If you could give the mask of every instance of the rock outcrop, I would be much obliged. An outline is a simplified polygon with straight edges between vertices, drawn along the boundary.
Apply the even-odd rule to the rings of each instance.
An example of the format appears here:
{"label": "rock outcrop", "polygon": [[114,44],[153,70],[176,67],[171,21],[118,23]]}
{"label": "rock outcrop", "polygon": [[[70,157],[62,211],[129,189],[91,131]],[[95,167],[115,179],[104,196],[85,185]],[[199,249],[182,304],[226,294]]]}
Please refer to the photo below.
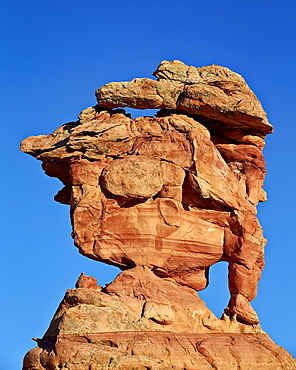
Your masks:
{"label": "rock outcrop", "polygon": [[[260,328],[258,316],[250,304],[257,294],[257,286],[264,264],[264,239],[261,227],[256,217],[256,207],[258,202],[267,200],[263,187],[265,164],[262,152],[265,136],[273,130],[261,105],[242,77],[226,68],[213,65],[201,68],[189,67],[178,61],[163,61],[154,74],[157,79],[136,79],[130,82],[109,83],[96,91],[98,104],[81,112],[76,122],[67,123],[51,134],[27,138],[22,143],[21,149],[42,161],[46,174],[60,179],[64,186],[55,197],[58,202],[69,204],[75,244],[83,255],[96,260],[117,266],[124,271],[105,288],[96,286],[95,279],[82,274],[73,290],[67,292],[44,338],[37,340],[38,346],[27,354],[24,361],[24,370],[59,369],[71,370],[118,369],[255,369],[296,368],[295,360],[284,350],[277,346]],[[221,319],[217,319],[198,297],[197,292],[207,287],[209,267],[221,260],[229,263],[229,287],[231,298]],[[146,109],[160,108],[156,117],[131,118],[122,107]]]}
{"label": "rock outcrop", "polygon": [[[259,325],[246,325],[224,315],[222,320],[217,319],[198,296],[194,290],[176,285],[173,281],[156,277],[149,268],[138,267],[123,272],[106,288],[92,286],[88,288],[82,287],[68,290],[55,315],[43,339],[36,339],[38,346],[27,354],[24,361],[24,369],[40,370],[46,369],[85,370],[118,369],[122,370],[141,369],[165,370],[170,369],[206,370],[215,369],[295,369],[295,363],[292,357],[283,349],[277,346],[261,329]],[[79,277],[78,286],[84,285],[89,277]]]}
{"label": "rock outcrop", "polygon": [[224,124],[228,127],[241,128],[264,135],[272,132],[272,127],[268,122],[264,111],[259,101],[241,76],[224,67],[214,65],[198,68],[186,65],[179,61],[168,62],[164,60],[154,73],[157,81],[146,78],[137,78],[129,82],[112,82],[100,88],[96,91],[98,106],[107,108],[125,107],[175,110],[197,116],[201,121],[205,119],[219,125]]}

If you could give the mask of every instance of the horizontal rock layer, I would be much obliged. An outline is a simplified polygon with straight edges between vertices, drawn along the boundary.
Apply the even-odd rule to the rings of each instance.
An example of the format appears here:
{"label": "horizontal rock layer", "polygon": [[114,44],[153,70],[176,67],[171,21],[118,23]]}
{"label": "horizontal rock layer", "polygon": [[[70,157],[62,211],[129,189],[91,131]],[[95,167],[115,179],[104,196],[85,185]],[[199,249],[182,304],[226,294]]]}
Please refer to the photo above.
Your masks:
{"label": "horizontal rock layer", "polygon": [[278,346],[265,334],[185,334],[165,332],[129,332],[76,335],[61,335],[52,351],[48,346],[50,342],[46,341],[40,347],[36,347],[25,359],[25,370],[53,370],[57,369],[66,370],[167,370],[231,370],[244,369],[273,370],[278,369],[291,370],[296,368],[293,358],[282,348]]}
{"label": "horizontal rock layer", "polygon": [[179,61],[163,61],[154,74],[158,81],[145,78],[137,78],[129,82],[112,82],[99,88],[96,92],[98,106],[111,108],[122,107],[129,107],[141,109],[160,109],[175,110],[192,115],[198,116],[201,121],[204,119],[218,125],[225,125],[229,127],[246,129],[264,136],[272,131],[272,127],[267,120],[266,115],[259,101],[241,76],[224,67],[214,65],[198,68],[186,65]]}

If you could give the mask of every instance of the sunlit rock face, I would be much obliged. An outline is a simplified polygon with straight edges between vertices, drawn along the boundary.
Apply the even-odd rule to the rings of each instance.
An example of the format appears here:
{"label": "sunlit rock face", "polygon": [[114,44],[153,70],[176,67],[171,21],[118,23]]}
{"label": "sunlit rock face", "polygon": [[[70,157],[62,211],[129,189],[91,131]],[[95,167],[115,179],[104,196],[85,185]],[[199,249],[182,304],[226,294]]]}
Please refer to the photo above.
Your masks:
{"label": "sunlit rock face", "polygon": [[[82,254],[92,259],[114,265],[126,271],[120,274],[114,282],[104,289],[97,287],[82,274],[76,289],[67,293],[41,345],[26,356],[25,369],[43,369],[32,362],[47,364],[49,356],[63,369],[170,369],[177,357],[172,355],[166,363],[160,353],[150,352],[156,363],[142,355],[147,352],[146,343],[136,348],[133,343],[139,341],[138,334],[126,334],[126,346],[139,353],[126,358],[127,364],[123,365],[122,354],[128,353],[117,344],[107,348],[99,346],[87,361],[83,347],[88,348],[92,340],[101,341],[108,332],[107,344],[114,333],[163,331],[174,333],[188,333],[187,341],[198,341],[197,334],[223,333],[223,339],[213,336],[204,349],[189,350],[179,358],[175,369],[206,369],[216,355],[211,348],[219,343],[226,352],[217,363],[216,369],[224,369],[228,360],[226,353],[233,344],[230,333],[235,333],[243,348],[247,345],[239,334],[252,333],[276,346],[260,329],[257,315],[249,303],[256,295],[258,282],[264,264],[263,253],[265,241],[255,212],[258,202],[267,200],[263,187],[265,167],[262,151],[266,134],[273,132],[261,105],[242,77],[226,68],[213,65],[199,68],[190,67],[179,61],[163,61],[154,74],[157,80],[142,78],[127,82],[110,83],[96,90],[98,105],[85,109],[78,117],[78,121],[65,124],[51,134],[27,138],[22,142],[21,149],[42,161],[46,174],[60,179],[65,184],[55,197],[58,202],[69,204],[75,244]],[[195,293],[207,287],[209,267],[220,261],[227,261],[229,265],[229,287],[231,298],[222,320],[216,319]],[[80,359],[64,364],[62,354],[51,355],[56,338],[66,347],[60,353],[68,353],[68,342],[79,346]],[[122,108],[160,109],[155,117],[131,118]],[[172,341],[165,335],[145,337],[152,347],[157,343],[169,352]],[[244,357],[242,361],[253,366],[264,351],[260,349],[252,358]],[[75,339],[88,333],[99,337],[83,343]],[[266,363],[277,364],[277,356],[266,358]],[[190,368],[188,360],[189,356],[195,357]],[[283,353],[278,363],[290,356]],[[233,367],[239,363],[238,357],[234,356]],[[45,348],[46,339],[51,347]]]}
{"label": "sunlit rock face", "polygon": [[26,353],[23,370],[61,369],[66,370],[115,370],[145,369],[158,370],[175,369],[179,370],[242,369],[295,369],[295,360],[282,348],[276,345],[261,329],[259,325],[247,325],[225,315],[221,319],[217,319],[198,296],[194,290],[184,286],[179,286],[172,280],[158,277],[148,268],[139,266],[122,272],[106,289],[95,285],[92,278],[84,275],[80,276],[75,288],[67,291],[47,331],[42,339],[35,339],[39,346]]}

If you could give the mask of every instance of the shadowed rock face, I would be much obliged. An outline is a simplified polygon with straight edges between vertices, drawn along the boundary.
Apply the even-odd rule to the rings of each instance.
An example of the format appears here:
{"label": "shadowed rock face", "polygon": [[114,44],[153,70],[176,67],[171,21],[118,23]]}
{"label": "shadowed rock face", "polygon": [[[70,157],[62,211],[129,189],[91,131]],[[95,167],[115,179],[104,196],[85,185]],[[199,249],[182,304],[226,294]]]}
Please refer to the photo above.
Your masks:
{"label": "shadowed rock face", "polygon": [[[189,67],[178,61],[163,61],[154,74],[158,80],[136,79],[130,82],[109,83],[96,91],[98,104],[81,112],[78,121],[65,124],[49,135],[30,137],[23,141],[21,149],[42,161],[46,174],[60,179],[65,187],[54,197],[58,202],[69,204],[75,244],[83,255],[127,270],[105,289],[98,288],[91,278],[81,275],[76,290],[67,294],[43,340],[55,341],[61,335],[125,331],[151,332],[163,330],[176,333],[262,333],[257,315],[249,303],[256,295],[258,282],[263,266],[263,250],[265,242],[260,225],[256,217],[256,204],[267,199],[262,188],[265,174],[265,164],[262,153],[265,135],[271,132],[272,128],[261,105],[242,77],[226,68],[213,65],[201,68]],[[227,261],[229,265],[229,286],[231,298],[222,320],[217,320],[196,295],[196,291],[204,289],[208,283],[209,267],[219,261]],[[141,117],[134,119],[117,107],[130,107],[143,109],[160,108],[156,117]],[[138,359],[138,367],[125,367],[132,369],[161,369],[159,362],[149,364]],[[34,354],[30,352],[25,363],[25,369],[41,369],[30,364]],[[123,369],[122,365],[101,365],[90,369]],[[62,369],[85,369],[77,364]],[[34,355],[47,358],[43,352],[35,350]],[[203,367],[187,367],[183,364],[179,369],[194,369]],[[159,342],[168,341],[167,337],[160,337]],[[224,337],[225,345],[233,339]]]}

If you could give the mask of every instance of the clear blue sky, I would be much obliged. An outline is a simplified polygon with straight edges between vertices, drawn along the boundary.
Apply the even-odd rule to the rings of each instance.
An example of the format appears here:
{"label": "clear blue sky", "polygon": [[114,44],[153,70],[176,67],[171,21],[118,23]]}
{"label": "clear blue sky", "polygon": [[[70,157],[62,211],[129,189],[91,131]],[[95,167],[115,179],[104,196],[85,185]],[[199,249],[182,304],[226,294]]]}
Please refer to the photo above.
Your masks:
{"label": "clear blue sky", "polygon": [[[296,317],[295,313],[296,253],[295,193],[296,171],[295,139],[296,135],[295,98],[296,75],[294,70],[296,62],[296,2],[292,0],[282,1],[268,0],[183,0],[118,1],[79,0],[1,0],[1,35],[1,127],[2,131],[1,232],[2,251],[1,256],[1,307],[0,370],[21,370],[21,363],[26,351],[36,346],[31,337],[42,337],[65,291],[73,286],[81,271],[96,277],[101,285],[111,281],[119,270],[90,260],[80,255],[72,243],[68,207],[54,202],[53,197],[61,186],[58,180],[45,176],[37,160],[19,151],[19,142],[30,135],[48,134],[63,123],[74,120],[81,110],[95,104],[94,90],[110,81],[130,80],[135,77],[151,77],[160,61],[177,59],[194,66],[217,64],[226,66],[243,75],[262,103],[276,132],[268,137],[265,152],[268,171],[265,187],[269,196],[268,202],[260,205],[259,215],[268,243],[266,249],[266,266],[259,288],[259,296],[252,302],[259,315],[263,329],[280,345],[296,356]],[[203,296],[209,306],[219,317],[227,303],[226,272],[224,265],[213,268],[211,285]]]}

